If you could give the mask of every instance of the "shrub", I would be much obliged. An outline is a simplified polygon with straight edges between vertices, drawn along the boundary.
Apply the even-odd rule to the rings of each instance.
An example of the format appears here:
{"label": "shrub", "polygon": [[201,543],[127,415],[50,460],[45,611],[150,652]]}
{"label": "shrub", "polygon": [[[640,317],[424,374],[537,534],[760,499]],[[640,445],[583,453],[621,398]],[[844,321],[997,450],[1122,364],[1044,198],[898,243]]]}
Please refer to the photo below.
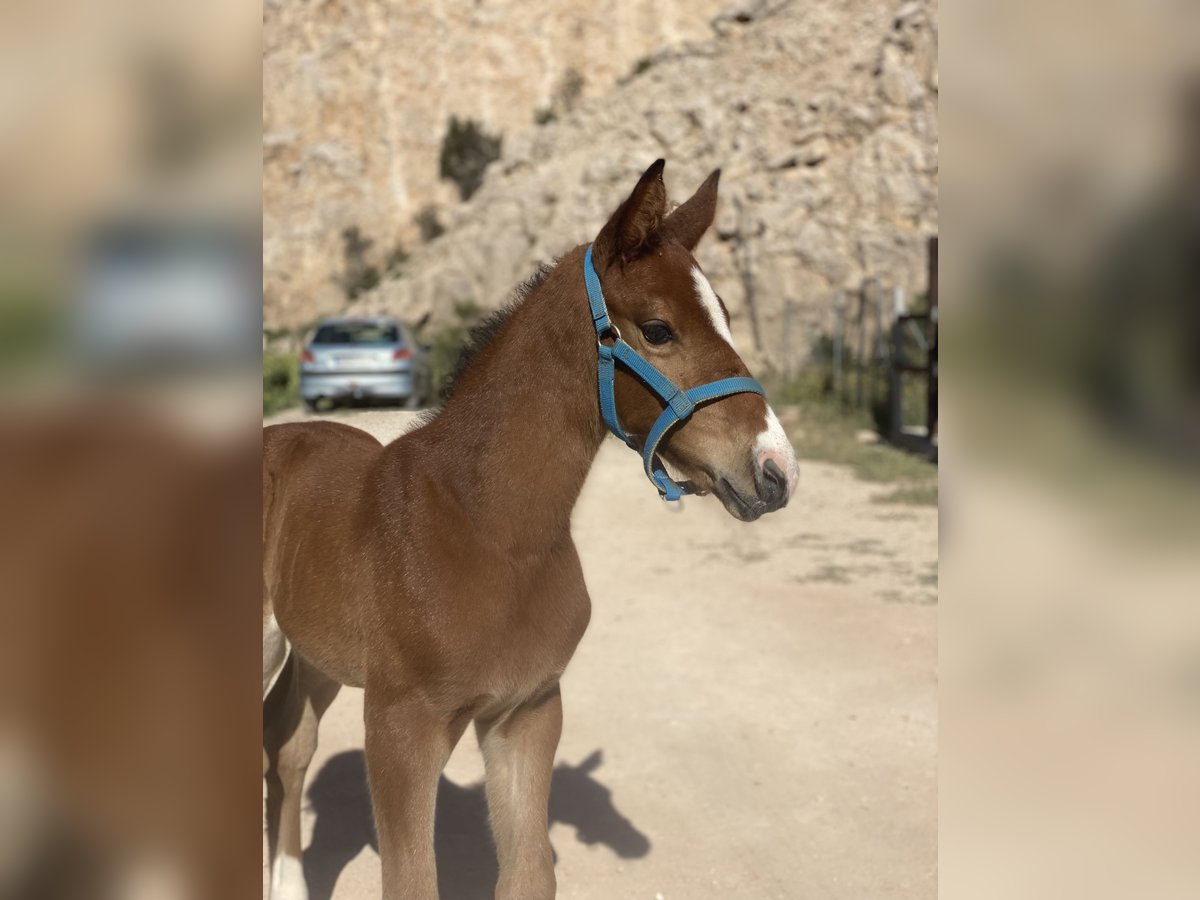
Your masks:
{"label": "shrub", "polygon": [[367,262],[366,253],[375,243],[362,235],[358,226],[351,226],[342,231],[343,253],[345,267],[341,282],[344,292],[349,300],[355,300],[359,295],[376,287],[380,281],[380,274],[377,268]]}
{"label": "shrub", "polygon": [[481,186],[486,167],[500,157],[501,137],[486,134],[474,120],[460,120],[453,115],[442,143],[439,169],[440,177],[453,181],[458,186],[462,200],[468,200]]}
{"label": "shrub", "polygon": [[381,280],[380,274],[377,268],[373,266],[366,266],[354,280],[349,283],[347,293],[348,299],[353,300],[357,299],[359,295],[368,292],[378,286]]}
{"label": "shrub", "polygon": [[455,316],[455,321],[444,324],[429,332],[426,339],[429,346],[430,383],[433,387],[436,402],[444,401],[450,378],[458,367],[459,361],[472,342],[472,329],[480,323],[483,311],[475,301],[468,299],[455,300],[452,306]]}
{"label": "shrub", "polygon": [[583,75],[573,68],[568,68],[564,73],[556,91],[555,101],[558,108],[564,112],[571,111],[582,94],[585,83]]}
{"label": "shrub", "polygon": [[426,206],[415,216],[415,221],[418,226],[423,241],[427,243],[444,234],[445,230],[437,214],[437,210],[432,206]]}
{"label": "shrub", "polygon": [[469,329],[461,323],[447,323],[428,333],[430,380],[434,403],[444,402],[448,382],[456,367],[458,360],[469,340]]}
{"label": "shrub", "polygon": [[575,106],[582,94],[585,83],[583,75],[573,68],[568,68],[565,72],[555,88],[549,105],[535,110],[535,122],[539,125],[546,125],[558,119],[559,115],[569,113]]}
{"label": "shrub", "polygon": [[457,318],[463,323],[468,325],[473,323],[480,318],[482,311],[477,302],[471,299],[456,300],[453,305],[453,309]]}
{"label": "shrub", "polygon": [[392,276],[399,275],[402,271],[404,264],[409,260],[409,255],[402,245],[398,244],[389,256],[387,262],[385,272],[388,276]]}
{"label": "shrub", "polygon": [[263,355],[263,415],[266,416],[299,404],[299,376],[297,355],[290,353],[268,353]]}

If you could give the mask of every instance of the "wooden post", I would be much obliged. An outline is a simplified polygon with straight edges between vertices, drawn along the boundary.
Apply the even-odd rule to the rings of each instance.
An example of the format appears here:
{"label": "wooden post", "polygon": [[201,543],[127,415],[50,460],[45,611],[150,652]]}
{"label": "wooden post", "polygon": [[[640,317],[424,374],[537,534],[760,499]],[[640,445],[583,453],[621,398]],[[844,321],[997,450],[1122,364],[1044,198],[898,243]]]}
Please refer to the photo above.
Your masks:
{"label": "wooden post", "polygon": [[856,365],[856,394],[855,401],[856,407],[861,409],[864,405],[864,387],[866,358],[867,354],[867,325],[868,281],[864,281],[860,287],[858,294],[858,310],[857,314],[858,332],[858,343]]}
{"label": "wooden post", "polygon": [[902,433],[902,398],[903,376],[903,321],[898,313],[893,316],[891,332],[891,349],[889,392],[890,415],[889,420],[889,441],[894,444],[898,444]]}
{"label": "wooden post", "polygon": [[928,286],[929,308],[927,371],[926,423],[928,439],[932,442],[937,434],[938,408],[938,236],[930,237],[928,248]]}
{"label": "wooden post", "polygon": [[833,374],[833,388],[834,396],[840,401],[844,402],[843,363],[844,329],[845,319],[842,293],[839,289],[834,295],[835,311],[835,316],[833,342]]}
{"label": "wooden post", "polygon": [[885,324],[887,320],[885,312],[885,292],[880,284],[876,281],[875,288],[875,326],[872,371],[872,402],[878,399],[881,388],[880,383],[881,377],[887,376],[885,369],[888,359],[888,342],[889,338]]}

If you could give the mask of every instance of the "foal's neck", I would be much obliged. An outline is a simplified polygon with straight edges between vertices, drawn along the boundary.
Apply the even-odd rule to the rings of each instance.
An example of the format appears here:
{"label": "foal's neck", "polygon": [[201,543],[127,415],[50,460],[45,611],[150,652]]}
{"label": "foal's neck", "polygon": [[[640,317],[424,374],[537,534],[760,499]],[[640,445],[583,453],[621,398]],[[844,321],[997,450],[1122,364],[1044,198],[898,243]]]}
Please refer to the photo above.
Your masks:
{"label": "foal's neck", "polygon": [[445,409],[435,421],[438,444],[448,468],[445,475],[470,515],[498,541],[508,540],[513,547],[528,550],[561,540],[568,531],[571,512],[605,434],[597,407],[595,335],[584,290],[582,247],[566,255],[540,285],[533,289],[461,377]]}

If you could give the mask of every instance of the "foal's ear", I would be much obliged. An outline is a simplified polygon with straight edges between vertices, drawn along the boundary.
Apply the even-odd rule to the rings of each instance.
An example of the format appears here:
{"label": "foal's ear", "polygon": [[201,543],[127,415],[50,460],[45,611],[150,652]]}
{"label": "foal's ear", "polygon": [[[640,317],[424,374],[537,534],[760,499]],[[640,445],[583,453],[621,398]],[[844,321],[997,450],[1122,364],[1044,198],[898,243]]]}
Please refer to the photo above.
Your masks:
{"label": "foal's ear", "polygon": [[665,161],[659,158],[643,174],[630,195],[615,211],[594,242],[593,256],[603,269],[616,262],[626,263],[640,251],[653,245],[658,237],[666,207],[666,192],[662,177]]}
{"label": "foal's ear", "polygon": [[693,251],[703,235],[711,225],[715,216],[720,169],[715,169],[698,189],[694,195],[676,209],[666,218],[663,228],[664,234],[675,239],[689,251]]}

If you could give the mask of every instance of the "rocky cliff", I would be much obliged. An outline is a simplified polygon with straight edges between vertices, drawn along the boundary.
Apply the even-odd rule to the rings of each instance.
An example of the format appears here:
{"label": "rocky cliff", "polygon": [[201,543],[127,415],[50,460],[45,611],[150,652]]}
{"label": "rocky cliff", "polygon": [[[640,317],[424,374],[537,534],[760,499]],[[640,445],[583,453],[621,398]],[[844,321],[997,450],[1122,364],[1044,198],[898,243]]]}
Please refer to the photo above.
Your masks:
{"label": "rocky cliff", "polygon": [[[735,335],[757,361],[776,361],[784,353],[782,320],[785,301],[792,300],[797,313],[788,331],[794,344],[824,327],[833,291],[856,286],[868,274],[918,290],[924,283],[924,241],[937,227],[937,52],[936,3],[889,3],[878,0],[740,0],[713,18],[706,40],[681,40],[655,52],[637,66],[604,90],[597,89],[548,124],[505,133],[502,158],[490,167],[482,188],[466,204],[441,199],[446,233],[413,251],[396,276],[352,305],[354,309],[391,311],[409,318],[449,315],[456,300],[494,307],[536,265],[593,236],[648,163],[664,156],[668,186],[677,201],[685,198],[713,167],[723,168],[719,218],[697,254],[730,308]],[[289,319],[282,305],[268,319]]]}
{"label": "rocky cliff", "polygon": [[346,269],[344,230],[356,228],[368,262],[382,270],[397,247],[419,243],[414,218],[430,204],[439,209],[459,201],[454,187],[438,178],[438,154],[451,116],[478,121],[488,133],[502,135],[506,148],[515,134],[535,126],[535,116],[565,113],[568,107],[601,96],[642,61],[668,48],[711,36],[710,22],[727,0],[447,0],[415,3],[404,0],[266,0],[264,7],[263,110],[264,286],[267,324],[295,326],[337,309],[347,300],[337,282]]}

